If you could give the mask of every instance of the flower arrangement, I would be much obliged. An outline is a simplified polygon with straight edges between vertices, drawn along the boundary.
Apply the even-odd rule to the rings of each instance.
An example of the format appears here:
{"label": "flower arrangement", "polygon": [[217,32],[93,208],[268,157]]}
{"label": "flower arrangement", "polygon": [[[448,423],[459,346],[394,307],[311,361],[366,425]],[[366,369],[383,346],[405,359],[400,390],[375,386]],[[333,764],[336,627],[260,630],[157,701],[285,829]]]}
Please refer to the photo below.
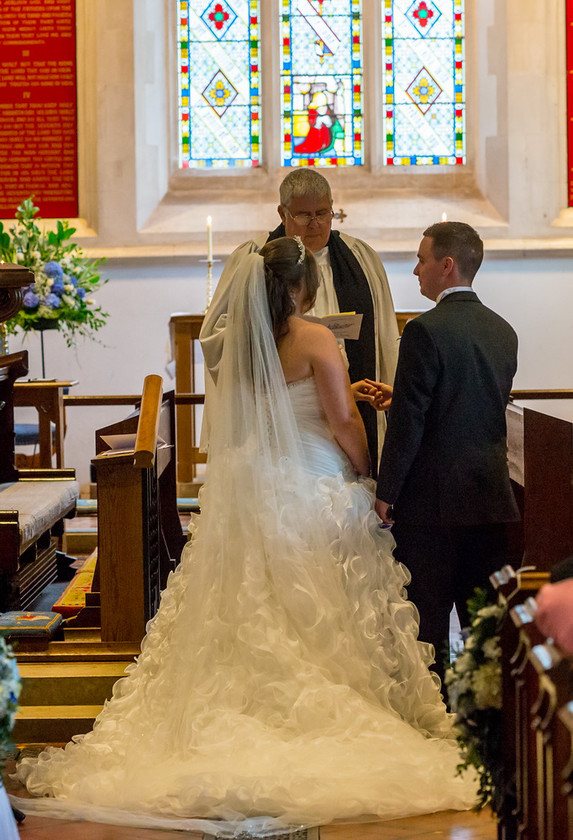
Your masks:
{"label": "flower arrangement", "polygon": [[20,680],[15,657],[4,638],[0,637],[0,772],[3,768],[3,763],[10,753],[13,745],[11,737],[20,689]]}
{"label": "flower arrangement", "polygon": [[70,240],[75,231],[68,221],[58,221],[56,230],[46,233],[37,226],[39,209],[33,204],[33,196],[19,204],[15,216],[17,221],[7,232],[0,221],[0,259],[25,266],[34,273],[35,281],[25,291],[22,309],[6,325],[9,333],[15,333],[19,328],[25,332],[55,328],[62,332],[68,346],[73,346],[77,336],[88,336],[105,325],[108,313],[103,312],[91,296],[105,281],[100,280],[99,267],[101,260],[92,260],[85,257],[81,248]]}
{"label": "flower arrangement", "polygon": [[502,715],[501,654],[499,632],[500,621],[505,613],[505,608],[489,602],[485,590],[476,589],[474,597],[467,602],[472,625],[464,632],[465,642],[463,651],[447,670],[445,680],[452,709],[456,716],[456,733],[461,752],[462,762],[457,769],[461,772],[471,767],[475,768],[479,781],[478,798],[478,810],[489,804],[495,813],[499,813],[502,806],[504,793],[501,777],[501,733]]}

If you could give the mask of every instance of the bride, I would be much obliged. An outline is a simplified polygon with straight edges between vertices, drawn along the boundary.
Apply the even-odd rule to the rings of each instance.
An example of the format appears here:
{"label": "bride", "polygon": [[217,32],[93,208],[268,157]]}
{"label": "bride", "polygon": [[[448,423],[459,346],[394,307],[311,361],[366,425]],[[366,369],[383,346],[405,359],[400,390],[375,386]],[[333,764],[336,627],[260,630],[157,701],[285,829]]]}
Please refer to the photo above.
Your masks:
{"label": "bride", "polygon": [[458,755],[436,677],[428,671],[432,650],[417,640],[417,612],[405,595],[409,572],[392,558],[393,539],[373,511],[374,485],[370,479],[366,439],[336,340],[328,329],[300,318],[312,306],[318,285],[316,262],[300,241],[283,237],[244,259],[233,279],[227,331],[218,381],[207,478],[201,497],[201,513],[191,525],[192,536],[177,571],[171,575],[158,612],[148,626],[141,653],[97,719],[93,730],[59,750],[53,748],[20,762],[16,774],[32,794],[54,799],[23,800],[27,810],[129,824],[207,831],[224,837],[243,831],[264,835],[292,825],[320,824],[372,814],[387,819],[445,809],[467,809],[475,802],[475,782],[456,774]]}

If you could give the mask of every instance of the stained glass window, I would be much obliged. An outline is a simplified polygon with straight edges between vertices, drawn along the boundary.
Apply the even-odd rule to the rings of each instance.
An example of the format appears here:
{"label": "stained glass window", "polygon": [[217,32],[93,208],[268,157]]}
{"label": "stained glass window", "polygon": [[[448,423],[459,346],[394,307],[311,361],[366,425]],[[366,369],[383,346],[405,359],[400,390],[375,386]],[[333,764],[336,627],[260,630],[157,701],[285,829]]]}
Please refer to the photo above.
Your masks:
{"label": "stained glass window", "polygon": [[177,0],[178,9],[179,115],[179,154],[181,167],[207,167],[218,168],[251,167],[260,165],[260,111],[259,88],[260,63],[259,34],[259,0],[223,0],[217,2],[206,0]]}
{"label": "stained glass window", "polygon": [[282,116],[282,157],[284,166],[311,165],[355,165],[363,163],[362,42],[362,0],[280,0],[282,51],[281,60]]}
{"label": "stained glass window", "polygon": [[384,79],[383,121],[385,141],[385,163],[390,165],[465,164],[465,77],[464,54],[464,0],[382,0],[383,40],[382,60]]}

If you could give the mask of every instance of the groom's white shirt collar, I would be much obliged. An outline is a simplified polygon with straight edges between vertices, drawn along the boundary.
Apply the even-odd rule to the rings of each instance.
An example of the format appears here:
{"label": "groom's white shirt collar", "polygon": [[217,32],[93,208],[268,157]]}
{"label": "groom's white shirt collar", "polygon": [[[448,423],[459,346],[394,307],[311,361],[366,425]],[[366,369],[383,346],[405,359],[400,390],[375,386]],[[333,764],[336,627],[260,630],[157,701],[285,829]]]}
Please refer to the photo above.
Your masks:
{"label": "groom's white shirt collar", "polygon": [[438,296],[436,300],[436,305],[446,296],[452,293],[456,292],[460,292],[473,291],[472,286],[456,286],[448,288],[442,291]]}

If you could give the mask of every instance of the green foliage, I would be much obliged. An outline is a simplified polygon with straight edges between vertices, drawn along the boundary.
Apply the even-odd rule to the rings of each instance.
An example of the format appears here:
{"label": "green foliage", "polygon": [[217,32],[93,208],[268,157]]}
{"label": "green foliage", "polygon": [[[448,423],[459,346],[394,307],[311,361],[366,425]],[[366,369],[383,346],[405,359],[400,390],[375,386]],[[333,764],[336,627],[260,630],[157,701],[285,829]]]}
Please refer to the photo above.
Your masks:
{"label": "green foliage", "polygon": [[104,326],[108,316],[96,303],[92,296],[107,280],[101,281],[99,267],[102,261],[87,258],[80,247],[70,240],[75,232],[67,220],[57,222],[56,230],[46,233],[37,224],[40,220],[38,207],[34,205],[33,196],[21,202],[15,213],[16,222],[7,232],[0,221],[0,259],[30,268],[34,275],[34,283],[25,290],[24,305],[14,318],[7,322],[8,333],[14,333],[19,329],[26,332],[51,328],[58,329],[64,336],[68,346],[73,346],[78,336],[94,338],[92,334]]}
{"label": "green foliage", "polygon": [[499,626],[505,612],[504,608],[490,602],[484,590],[476,589],[474,596],[467,602],[472,625],[464,631],[465,641],[463,652],[446,672],[446,685],[451,706],[456,716],[456,734],[462,757],[462,762],[457,769],[462,772],[472,766],[477,773],[479,784],[478,795],[479,799],[478,810],[489,804],[495,813],[499,813],[504,796],[501,778],[502,715],[501,710],[501,654],[499,642]]}

